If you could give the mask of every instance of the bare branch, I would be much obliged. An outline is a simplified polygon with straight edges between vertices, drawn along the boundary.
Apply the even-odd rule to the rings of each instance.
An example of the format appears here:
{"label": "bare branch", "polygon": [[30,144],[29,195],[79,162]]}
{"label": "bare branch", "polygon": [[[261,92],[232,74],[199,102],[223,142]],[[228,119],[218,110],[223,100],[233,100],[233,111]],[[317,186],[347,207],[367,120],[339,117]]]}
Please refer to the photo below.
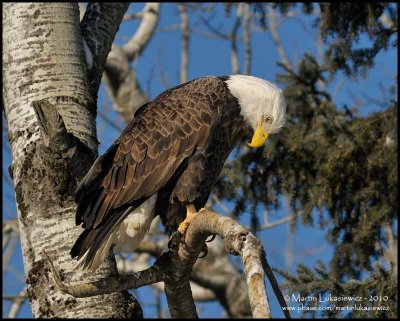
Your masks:
{"label": "bare branch", "polygon": [[270,266],[269,265],[266,259],[266,255],[264,250],[261,251],[263,251],[263,255],[261,255],[261,260],[264,272],[266,273],[270,282],[274,292],[281,306],[282,307],[286,307],[285,309],[282,309],[284,314],[286,318],[291,318],[289,310],[287,308],[287,305],[285,300],[279,288],[279,286]]}
{"label": "bare branch", "polygon": [[383,250],[383,255],[384,257],[390,264],[393,268],[395,274],[397,274],[398,264],[398,247],[397,238],[392,228],[388,223],[384,227],[386,234],[387,239],[388,243],[386,248],[385,246]]}
{"label": "bare branch", "polygon": [[292,70],[292,67],[289,61],[286,56],[286,54],[281,43],[277,28],[276,19],[276,10],[274,9],[272,4],[268,4],[268,17],[270,29],[270,34],[271,32],[272,39],[276,47],[281,61],[288,69]]}
{"label": "bare branch", "polygon": [[[227,312],[229,316],[234,318],[251,316],[251,309],[248,297],[246,281],[242,274],[235,269],[227,256],[221,239],[217,237],[214,241],[208,243],[208,254],[203,258],[196,261],[190,276],[190,282],[194,301],[206,301],[218,299]],[[167,247],[166,240],[157,242],[151,241],[142,241],[136,251],[139,253],[148,253],[157,258],[161,255],[162,251]],[[125,273],[131,273],[138,270],[147,268],[148,266],[139,267],[135,260],[135,264],[124,261],[124,264],[119,263],[119,270]],[[160,282],[157,287],[164,289],[163,285]],[[212,269],[212,274],[208,273]],[[120,267],[123,267],[122,271]]]}
{"label": "bare branch", "polygon": [[[160,77],[165,90],[166,89],[171,88],[171,83],[167,74],[164,69],[163,64],[160,64]],[[159,61],[161,61],[162,54],[162,50],[159,50],[158,54],[159,58],[160,56]]]}
{"label": "bare branch", "polygon": [[[221,36],[212,32],[209,32],[201,29],[193,28],[191,30],[193,34],[197,34],[213,39],[221,39],[228,40],[224,38],[221,38]],[[229,40],[229,37],[228,38]]]}
{"label": "bare branch", "polygon": [[99,111],[98,113],[99,117],[103,119],[107,124],[116,130],[122,133],[122,131],[125,129],[117,123],[116,123],[107,117],[103,112]]}
{"label": "bare branch", "polygon": [[260,231],[270,229],[283,224],[290,222],[295,219],[295,216],[293,215],[289,215],[291,216],[288,216],[270,223],[269,222],[255,228],[248,227],[249,230],[254,231]]}
{"label": "bare branch", "polygon": [[217,195],[213,193],[212,195],[211,193],[211,202],[215,205],[221,208],[223,212],[223,214],[228,214],[229,212],[229,208],[219,199]]}
{"label": "bare branch", "polygon": [[340,92],[343,87],[344,83],[344,77],[340,77],[340,78],[332,92],[331,97],[332,97],[332,101],[335,101],[335,99]]}
{"label": "bare branch", "polygon": [[43,251],[43,255],[49,264],[50,269],[54,277],[55,284],[59,290],[76,298],[80,298],[122,291],[126,289],[135,289],[147,285],[159,282],[162,280],[161,273],[156,265],[146,270],[129,275],[113,275],[101,280],[81,285],[68,287],[64,285],[54,267],[52,262],[45,251]]}
{"label": "bare branch", "polygon": [[239,74],[240,72],[238,62],[237,43],[236,45],[237,32],[239,28],[241,23],[241,19],[243,12],[243,3],[239,3],[237,7],[237,13],[235,22],[230,34],[231,48],[231,55],[232,73],[235,74]]}
{"label": "bare branch", "polygon": [[203,17],[202,17],[198,15],[199,20],[211,31],[211,33],[218,37],[222,39],[228,40],[230,39],[230,35],[222,32],[213,26],[212,26],[210,22]]}
{"label": "bare branch", "polygon": [[123,18],[123,22],[131,20],[142,19],[144,15],[144,13],[142,12],[138,12],[136,13],[126,14]]}
{"label": "bare branch", "polygon": [[2,231],[3,239],[2,243],[3,245],[3,272],[7,270],[9,262],[17,244],[19,232],[18,223],[19,222],[15,219],[11,220],[8,220],[3,222],[3,227]]}
{"label": "bare branch", "polygon": [[104,79],[107,91],[112,102],[113,109],[117,112],[120,113],[125,122],[127,123],[132,119],[135,112],[139,107],[148,102],[148,98],[144,94],[139,84],[136,79],[136,76],[133,70],[131,70],[129,60],[120,47],[114,45],[108,57],[105,68],[105,75]]}
{"label": "bare branch", "polygon": [[136,73],[130,68],[130,63],[135,57],[137,58],[144,49],[153,35],[158,24],[160,3],[147,3],[142,11],[143,17],[141,22],[135,34],[123,47],[113,46],[106,62],[104,79],[109,96],[113,104],[114,110],[120,113],[127,124],[133,118],[135,111],[149,100],[143,92],[136,78]]}
{"label": "bare branch", "polygon": [[146,3],[146,4],[142,12],[143,17],[141,22],[135,34],[126,44],[122,46],[122,49],[130,61],[140,54],[147,44],[153,35],[156,29],[159,19],[160,3]]}
{"label": "bare branch", "polygon": [[249,75],[251,71],[251,43],[250,24],[250,20],[251,16],[250,5],[249,3],[245,3],[244,24],[244,35],[245,55],[245,62],[244,73],[245,75]]}
{"label": "bare branch", "polygon": [[[149,261],[150,255],[154,257],[159,257],[162,252],[162,248],[159,253],[160,254],[155,254],[159,252],[147,253],[144,249],[148,249],[148,245],[150,245],[150,251],[152,251],[151,246],[152,242],[144,242],[147,243],[143,248],[141,246],[143,242],[139,245],[140,249],[135,252],[141,252],[131,260],[126,259],[121,256],[117,257],[117,263],[118,271],[123,274],[128,274],[133,273],[140,270],[145,270],[150,266]],[[194,301],[202,302],[209,301],[213,301],[217,299],[216,295],[209,289],[201,286],[194,282],[190,282],[190,284]],[[161,282],[153,284],[152,283],[152,287],[160,291],[164,292],[164,284]],[[193,272],[192,270],[191,281],[193,280]]]}
{"label": "bare branch", "polygon": [[167,32],[171,31],[180,30],[181,28],[181,24],[175,24],[171,25],[164,26],[157,28],[157,32]]}
{"label": "bare branch", "polygon": [[243,274],[236,269],[225,250],[223,241],[218,235],[212,242],[207,243],[208,249],[207,255],[203,258],[197,260],[191,273],[190,280],[203,287],[211,290],[219,301],[226,311],[228,316],[232,318],[246,318],[251,317],[251,308],[247,288],[246,279]]}
{"label": "bare branch", "polygon": [[[13,231],[19,234],[19,230],[18,223],[17,219],[15,219],[11,220],[3,221],[2,227],[3,229],[3,234],[6,233],[10,233],[8,232]],[[3,241],[3,245],[4,247],[4,243]]]}
{"label": "bare branch", "polygon": [[67,287],[62,283],[46,253],[43,254],[48,260],[58,288],[65,292],[79,297],[90,296],[128,289],[163,281],[170,311],[172,317],[183,317],[192,318],[197,316],[189,283],[189,275],[192,268],[204,246],[204,242],[208,236],[216,234],[223,237],[226,251],[235,255],[240,254],[242,258],[248,286],[253,317],[270,317],[270,310],[265,288],[263,269],[269,278],[272,286],[282,306],[286,306],[279,288],[266,259],[264,251],[260,241],[235,221],[228,217],[202,209],[193,219],[187,230],[183,244],[177,234],[172,238],[176,248],[165,253],[157,259],[153,266],[146,270],[129,275],[117,275],[96,282]]}
{"label": "bare branch", "polygon": [[[322,65],[324,61],[324,47],[323,49],[324,42],[322,36],[319,32],[317,32],[315,41],[316,45],[316,58],[319,65]],[[326,90],[326,81],[319,79],[318,82],[317,82],[321,89],[322,90]],[[316,15],[319,16],[320,14],[320,9],[318,6],[316,10]]]}
{"label": "bare branch", "polygon": [[187,3],[187,7],[192,8],[192,9],[201,11],[205,13],[209,13],[213,11],[216,5],[216,3],[209,3],[208,6],[203,6],[207,3]]}
{"label": "bare branch", "polygon": [[294,231],[291,227],[291,225],[290,224],[287,228],[287,237],[285,253],[285,269],[289,271],[292,270],[294,259],[294,251],[293,243],[294,235]]}
{"label": "bare branch", "polygon": [[[26,288],[25,288],[16,296],[11,298],[7,298],[13,301],[13,303],[11,306],[8,316],[8,318],[16,318],[23,304],[28,297],[26,290]],[[6,297],[3,297],[4,300]]]}
{"label": "bare branch", "polygon": [[187,77],[188,71],[188,52],[190,32],[189,29],[189,19],[185,4],[182,3],[178,3],[178,8],[180,12],[181,17],[182,43],[181,59],[180,82],[181,84],[187,82],[188,76]]}
{"label": "bare branch", "polygon": [[9,263],[14,253],[19,240],[18,235],[12,230],[11,232],[4,234],[3,232],[3,260],[2,265],[3,269],[3,273],[8,270]]}

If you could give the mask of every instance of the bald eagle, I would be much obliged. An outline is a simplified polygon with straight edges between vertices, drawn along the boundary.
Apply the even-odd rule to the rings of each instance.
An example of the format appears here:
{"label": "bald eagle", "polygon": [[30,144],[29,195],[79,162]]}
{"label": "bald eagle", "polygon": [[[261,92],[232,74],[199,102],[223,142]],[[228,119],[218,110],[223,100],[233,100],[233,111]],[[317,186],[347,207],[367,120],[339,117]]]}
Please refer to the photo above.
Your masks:
{"label": "bald eagle", "polygon": [[76,191],[75,198],[77,204],[76,225],[83,223],[84,230],[71,250],[71,256],[79,259],[77,266],[95,271],[104,259],[113,245],[116,252],[132,252],[142,240],[149,228],[154,216],[159,215],[168,233],[178,230],[184,233],[193,214],[204,206],[228,156],[248,127],[255,131],[249,146],[254,147],[262,146],[270,134],[275,133],[281,129],[285,122],[286,102],[280,89],[268,81],[250,76],[235,75],[219,77],[202,77],[165,91],[154,99],[137,110],[134,118],[119,137],[104,154],[97,159],[81,182]]}

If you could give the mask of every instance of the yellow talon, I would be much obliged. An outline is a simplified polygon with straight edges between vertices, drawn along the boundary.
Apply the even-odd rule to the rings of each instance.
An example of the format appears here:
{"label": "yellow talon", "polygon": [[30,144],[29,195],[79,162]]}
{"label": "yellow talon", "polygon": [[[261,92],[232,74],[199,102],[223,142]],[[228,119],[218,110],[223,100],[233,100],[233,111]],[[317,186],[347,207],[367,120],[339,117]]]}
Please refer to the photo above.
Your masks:
{"label": "yellow talon", "polygon": [[180,224],[178,228],[178,232],[179,232],[183,235],[185,234],[188,227],[192,219],[193,219],[197,212],[193,204],[190,204],[186,206],[187,211],[185,220]]}

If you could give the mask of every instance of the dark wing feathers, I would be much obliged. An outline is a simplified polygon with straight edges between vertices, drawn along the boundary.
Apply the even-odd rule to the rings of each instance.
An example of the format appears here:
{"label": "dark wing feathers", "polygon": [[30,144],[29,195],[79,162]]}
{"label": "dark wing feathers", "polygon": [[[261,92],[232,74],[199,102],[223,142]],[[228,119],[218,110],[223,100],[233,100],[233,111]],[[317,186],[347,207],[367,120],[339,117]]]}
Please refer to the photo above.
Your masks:
{"label": "dark wing feathers", "polygon": [[[210,101],[221,103],[225,102],[220,96],[224,94],[225,88],[221,80],[213,77],[205,77],[174,88],[159,95],[154,101],[139,109],[135,117],[121,135],[105,153],[97,159],[77,189],[76,198],[78,205],[76,220],[77,224],[84,222],[84,228],[94,230],[83,234],[78,240],[70,254],[80,256],[88,250],[93,251],[100,246],[103,239],[109,236],[113,229],[127,214],[125,209],[132,205],[134,209],[165,185],[184,162],[187,157],[204,150],[212,129],[218,118],[217,108],[210,105]],[[191,195],[196,192],[193,188],[189,191]],[[190,168],[191,172],[199,170]]]}
{"label": "dark wing feathers", "polygon": [[[194,131],[192,135],[198,135],[199,144],[203,144],[202,139],[210,139],[205,149],[195,154],[190,157],[187,165],[181,175],[176,177],[176,179],[170,187],[164,190],[159,193],[156,210],[165,226],[168,233],[174,232],[185,217],[185,203],[194,203],[197,211],[206,204],[208,198],[212,187],[215,183],[219,175],[225,161],[229,154],[236,144],[237,140],[244,132],[246,126],[237,99],[227,89],[224,92],[221,86],[210,91],[208,103],[218,110],[216,113],[220,118],[216,120],[218,125],[212,128],[212,134],[208,136],[204,133],[205,128],[198,121],[209,121],[209,115],[200,113],[200,117],[194,117],[187,119]],[[188,105],[190,106],[196,100],[189,100]],[[189,108],[188,113],[192,115],[193,108]]]}

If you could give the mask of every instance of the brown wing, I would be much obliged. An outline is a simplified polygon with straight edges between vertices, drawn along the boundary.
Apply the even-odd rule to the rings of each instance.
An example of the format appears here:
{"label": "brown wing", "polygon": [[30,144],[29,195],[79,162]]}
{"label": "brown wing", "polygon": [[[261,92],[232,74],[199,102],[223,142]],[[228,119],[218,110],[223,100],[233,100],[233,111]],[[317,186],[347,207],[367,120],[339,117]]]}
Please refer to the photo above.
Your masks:
{"label": "brown wing", "polygon": [[[205,147],[218,116],[218,108],[213,105],[214,99],[214,92],[223,86],[222,81],[213,77],[204,77],[167,91],[160,95],[151,103],[146,106],[105,154],[96,161],[78,188],[76,195],[78,206],[76,221],[79,225],[83,220],[85,229],[98,230],[95,236],[86,234],[91,244],[97,235],[105,236],[103,229],[107,230],[107,236],[119,221],[124,218],[119,217],[128,206],[137,206],[165,185],[187,158],[202,151]],[[84,253],[80,245],[76,244],[71,254]],[[85,244],[85,251],[91,245]],[[86,243],[82,240],[78,243]]]}
{"label": "brown wing", "polygon": [[157,206],[157,210],[168,233],[175,231],[180,223],[185,219],[185,203],[193,203],[197,210],[203,207],[206,203],[212,188],[219,176],[226,159],[229,155],[239,139],[244,133],[246,124],[240,113],[240,107],[236,98],[231,95],[228,90],[226,93],[215,91],[216,96],[227,102],[217,102],[213,105],[225,106],[219,113],[220,119],[218,125],[213,130],[206,148],[189,159],[187,166],[174,185],[171,192],[164,195],[167,199]]}

